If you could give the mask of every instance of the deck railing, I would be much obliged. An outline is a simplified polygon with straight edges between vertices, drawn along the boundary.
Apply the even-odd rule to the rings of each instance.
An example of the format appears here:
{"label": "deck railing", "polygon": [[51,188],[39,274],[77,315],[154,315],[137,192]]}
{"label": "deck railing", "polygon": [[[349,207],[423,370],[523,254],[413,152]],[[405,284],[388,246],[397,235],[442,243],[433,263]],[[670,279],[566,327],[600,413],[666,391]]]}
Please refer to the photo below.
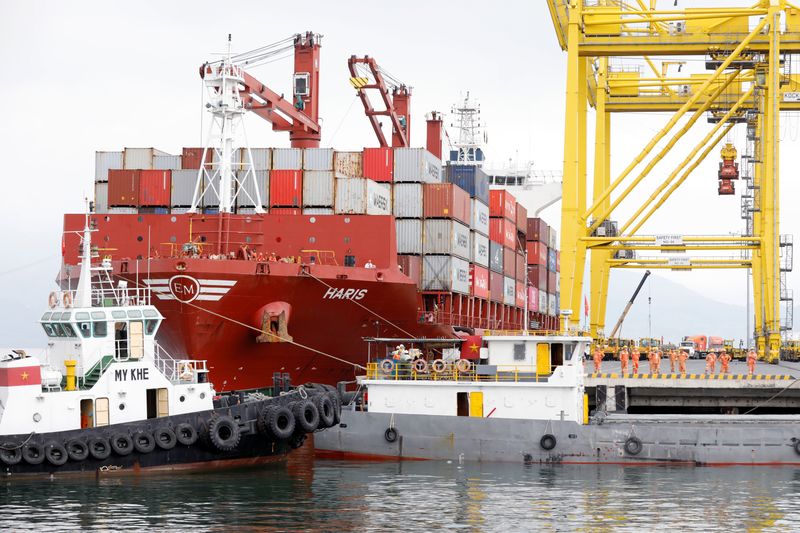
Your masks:
{"label": "deck railing", "polygon": [[[440,372],[429,369],[425,371],[417,371],[411,362],[398,362],[391,360],[368,363],[366,377],[371,380],[404,381],[449,382],[527,382],[546,381],[552,372],[541,373],[535,365],[492,365],[493,372],[477,372],[475,366],[471,364],[469,370],[463,371],[459,370],[456,364],[450,363],[445,364],[445,368]],[[385,361],[391,363],[386,365]]]}

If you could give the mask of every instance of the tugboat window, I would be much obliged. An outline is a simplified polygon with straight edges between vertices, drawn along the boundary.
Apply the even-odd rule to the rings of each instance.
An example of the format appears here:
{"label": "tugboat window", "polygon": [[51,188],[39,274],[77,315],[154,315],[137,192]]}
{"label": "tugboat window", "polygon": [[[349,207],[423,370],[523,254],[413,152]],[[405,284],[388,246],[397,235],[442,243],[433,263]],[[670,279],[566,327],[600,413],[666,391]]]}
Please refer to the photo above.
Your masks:
{"label": "tugboat window", "polygon": [[153,335],[158,324],[158,320],[145,320],[145,331],[146,335]]}
{"label": "tugboat window", "polygon": [[104,320],[103,322],[93,322],[93,336],[97,338],[102,338],[107,336],[107,324]]}
{"label": "tugboat window", "polygon": [[91,337],[91,326],[89,322],[81,322],[79,323],[78,324],[78,328],[80,333],[82,337],[86,338]]}
{"label": "tugboat window", "polygon": [[64,337],[66,336],[63,330],[62,329],[60,324],[56,323],[52,323],[51,326],[56,337]]}
{"label": "tugboat window", "polygon": [[55,337],[56,335],[50,323],[43,323],[42,325],[44,329],[47,336],[50,337]]}
{"label": "tugboat window", "polygon": [[128,360],[128,336],[127,323],[123,322],[116,322],[114,330],[116,353],[116,359],[121,360]]}
{"label": "tugboat window", "polygon": [[70,324],[64,323],[66,324],[60,324],[63,329],[67,337],[69,337],[73,338],[77,336],[74,330]]}

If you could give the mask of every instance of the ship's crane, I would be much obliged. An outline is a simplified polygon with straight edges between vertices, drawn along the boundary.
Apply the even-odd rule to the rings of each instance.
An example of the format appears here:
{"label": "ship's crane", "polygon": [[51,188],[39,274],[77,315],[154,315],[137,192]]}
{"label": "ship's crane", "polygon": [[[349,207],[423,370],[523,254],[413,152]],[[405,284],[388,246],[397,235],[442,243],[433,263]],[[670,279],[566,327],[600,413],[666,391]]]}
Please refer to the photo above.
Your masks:
{"label": "ship's crane", "polygon": [[[351,83],[356,89],[381,147],[389,147],[379,117],[384,116],[389,117],[392,128],[392,147],[408,147],[410,143],[410,108],[411,88],[398,80],[378,65],[374,58],[368,56],[360,57],[353,55],[348,60],[348,65],[351,75]],[[370,101],[367,89],[377,90],[380,94],[384,108],[376,110]]]}

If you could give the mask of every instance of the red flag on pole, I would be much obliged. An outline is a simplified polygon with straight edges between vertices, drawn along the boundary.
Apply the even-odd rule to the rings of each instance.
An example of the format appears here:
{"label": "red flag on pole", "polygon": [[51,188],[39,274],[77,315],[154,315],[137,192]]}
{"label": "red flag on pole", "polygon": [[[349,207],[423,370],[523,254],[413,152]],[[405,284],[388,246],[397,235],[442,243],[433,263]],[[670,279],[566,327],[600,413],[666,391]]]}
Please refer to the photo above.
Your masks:
{"label": "red flag on pole", "polygon": [[586,296],[584,296],[584,314],[587,318],[589,314],[589,306],[588,301]]}

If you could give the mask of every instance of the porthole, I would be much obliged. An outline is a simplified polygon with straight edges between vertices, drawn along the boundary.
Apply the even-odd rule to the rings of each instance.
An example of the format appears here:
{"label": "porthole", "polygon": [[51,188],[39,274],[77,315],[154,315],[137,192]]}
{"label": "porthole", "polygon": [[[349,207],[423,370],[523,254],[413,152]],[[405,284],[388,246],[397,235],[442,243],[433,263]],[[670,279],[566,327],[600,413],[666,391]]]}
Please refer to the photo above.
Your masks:
{"label": "porthole", "polygon": [[37,412],[33,414],[33,421],[36,423],[40,422],[42,418],[41,414]]}
{"label": "porthole", "polygon": [[170,241],[171,243],[175,243],[177,241],[176,236],[175,237],[174,235],[170,237]]}
{"label": "porthole", "polygon": [[312,216],[312,217],[309,218],[309,222],[311,223],[315,223],[316,222],[316,218]]}
{"label": "porthole", "polygon": [[245,239],[246,243],[251,243],[252,241],[252,237],[250,236],[246,236]]}
{"label": "porthole", "polygon": [[204,399],[206,396],[205,392],[201,392],[199,396],[201,398],[199,399]]}
{"label": "porthole", "polygon": [[105,216],[105,220],[106,222],[110,222],[111,218],[110,216]]}
{"label": "porthole", "polygon": [[137,236],[137,240],[138,242],[142,242],[143,241],[143,237],[141,236]]}
{"label": "porthole", "polygon": [[349,217],[345,217],[344,219],[344,223],[348,224],[349,222],[350,224],[350,219]]}
{"label": "porthole", "polygon": [[143,222],[143,216],[138,216],[137,220],[139,221],[137,222]]}
{"label": "porthole", "polygon": [[177,218],[174,216],[172,216],[170,220],[172,221],[170,222],[174,222],[172,223],[176,222]]}
{"label": "porthole", "polygon": [[345,238],[344,236],[344,243],[349,244],[350,242],[350,237],[346,236]]}
{"label": "porthole", "polygon": [[120,411],[124,411],[126,407],[126,404],[124,403],[120,403],[118,407],[118,408]]}
{"label": "porthole", "polygon": [[185,402],[185,398],[186,399],[184,395],[182,395],[179,397],[179,401],[181,402]]}
{"label": "porthole", "polygon": [[315,237],[311,236],[311,238],[310,236],[308,240],[310,244],[311,242],[312,244],[316,242],[316,241]]}

